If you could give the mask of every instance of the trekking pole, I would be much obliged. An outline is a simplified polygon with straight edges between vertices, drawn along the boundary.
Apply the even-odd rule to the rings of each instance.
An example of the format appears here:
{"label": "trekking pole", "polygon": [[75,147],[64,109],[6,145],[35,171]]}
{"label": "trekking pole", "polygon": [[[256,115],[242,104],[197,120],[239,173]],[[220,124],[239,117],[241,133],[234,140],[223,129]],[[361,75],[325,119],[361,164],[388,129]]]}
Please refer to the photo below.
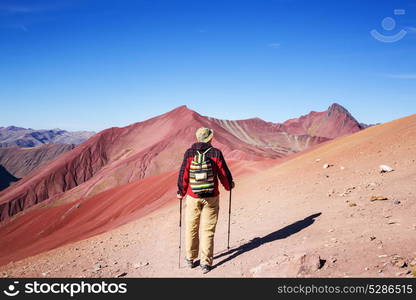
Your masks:
{"label": "trekking pole", "polygon": [[231,200],[232,188],[230,189],[229,198],[229,211],[228,228],[228,235],[227,250],[229,250],[230,246],[229,247],[230,241],[230,224],[231,208]]}
{"label": "trekking pole", "polygon": [[182,217],[182,199],[180,199],[180,211],[179,228],[179,249],[178,264],[178,268],[180,268],[181,249],[181,237],[182,229],[181,231]]}

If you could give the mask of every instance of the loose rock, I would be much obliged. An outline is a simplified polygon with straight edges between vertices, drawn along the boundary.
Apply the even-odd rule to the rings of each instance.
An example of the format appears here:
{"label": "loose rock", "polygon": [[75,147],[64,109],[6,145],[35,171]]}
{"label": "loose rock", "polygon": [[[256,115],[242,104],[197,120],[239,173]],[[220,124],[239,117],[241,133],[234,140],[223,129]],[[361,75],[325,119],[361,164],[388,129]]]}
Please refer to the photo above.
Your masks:
{"label": "loose rock", "polygon": [[405,271],[396,273],[396,276],[403,276],[411,273],[411,270],[407,270]]}
{"label": "loose rock", "polygon": [[379,167],[380,173],[385,173],[394,171],[394,169],[387,165],[380,165]]}
{"label": "loose rock", "polygon": [[149,262],[144,262],[146,263],[140,262],[135,264],[132,266],[136,269],[140,268],[141,267],[148,266],[149,264]]}
{"label": "loose rock", "polygon": [[382,196],[371,196],[370,201],[379,201],[388,200],[388,197]]}
{"label": "loose rock", "polygon": [[397,267],[402,268],[406,267],[407,265],[406,261],[402,260],[404,259],[400,259],[396,261],[395,264]]}
{"label": "loose rock", "polygon": [[300,265],[299,269],[298,274],[305,274],[309,273],[314,272],[322,268],[325,264],[326,260],[322,259],[319,255],[315,254],[311,255],[305,254],[301,256],[300,256],[298,260],[298,261]]}

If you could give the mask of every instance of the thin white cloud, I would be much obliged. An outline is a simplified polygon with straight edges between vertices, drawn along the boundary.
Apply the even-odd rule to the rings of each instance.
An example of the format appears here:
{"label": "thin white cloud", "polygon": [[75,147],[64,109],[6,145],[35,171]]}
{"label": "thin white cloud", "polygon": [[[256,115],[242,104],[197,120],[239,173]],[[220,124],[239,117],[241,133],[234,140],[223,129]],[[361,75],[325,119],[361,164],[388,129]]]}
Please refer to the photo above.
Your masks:
{"label": "thin white cloud", "polygon": [[1,14],[12,15],[16,15],[31,14],[57,10],[64,8],[67,4],[62,2],[61,3],[45,5],[41,5],[37,4],[33,5],[5,5],[0,4],[0,12]]}
{"label": "thin white cloud", "polygon": [[279,43],[273,42],[275,43],[272,43],[268,44],[268,47],[275,48],[275,49],[280,48],[281,44]]}
{"label": "thin white cloud", "polygon": [[44,11],[44,10],[38,7],[20,6],[0,6],[0,12],[11,14],[21,14],[34,13]]}
{"label": "thin white cloud", "polygon": [[416,73],[404,73],[400,74],[384,74],[385,77],[397,79],[416,79]]}

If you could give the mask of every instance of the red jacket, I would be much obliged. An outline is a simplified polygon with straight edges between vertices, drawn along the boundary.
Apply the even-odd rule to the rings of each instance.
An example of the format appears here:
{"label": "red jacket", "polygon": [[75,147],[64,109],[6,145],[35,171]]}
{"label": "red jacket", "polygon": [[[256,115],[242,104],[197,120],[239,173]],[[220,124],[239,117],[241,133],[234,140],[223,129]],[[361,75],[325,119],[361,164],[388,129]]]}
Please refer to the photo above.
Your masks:
{"label": "red jacket", "polygon": [[[218,177],[226,190],[230,190],[233,179],[230,171],[224,159],[223,155],[219,149],[215,148],[209,143],[204,143],[200,142],[194,144],[185,152],[183,162],[181,166],[178,178],[178,195],[184,196],[187,194],[194,198],[207,197],[211,197],[219,195],[218,184]],[[214,189],[213,193],[208,194],[199,196],[193,193],[191,188],[189,184],[189,172],[191,163],[197,153],[197,151],[202,152],[206,151],[208,148],[212,148],[206,153],[206,157],[211,159],[213,169],[214,177]]]}

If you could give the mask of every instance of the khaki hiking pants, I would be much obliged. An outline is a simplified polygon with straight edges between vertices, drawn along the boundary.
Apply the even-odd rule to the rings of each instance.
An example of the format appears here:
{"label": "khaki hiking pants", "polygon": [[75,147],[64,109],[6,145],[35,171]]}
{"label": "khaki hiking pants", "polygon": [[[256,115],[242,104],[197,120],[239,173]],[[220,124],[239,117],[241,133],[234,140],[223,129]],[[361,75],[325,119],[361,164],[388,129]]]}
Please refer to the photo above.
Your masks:
{"label": "khaki hiking pants", "polygon": [[219,196],[203,198],[194,198],[188,195],[187,194],[186,201],[185,219],[186,225],[185,241],[186,255],[187,259],[197,259],[200,249],[200,264],[211,266],[213,262],[214,236],[215,230],[218,218],[219,206]]}

